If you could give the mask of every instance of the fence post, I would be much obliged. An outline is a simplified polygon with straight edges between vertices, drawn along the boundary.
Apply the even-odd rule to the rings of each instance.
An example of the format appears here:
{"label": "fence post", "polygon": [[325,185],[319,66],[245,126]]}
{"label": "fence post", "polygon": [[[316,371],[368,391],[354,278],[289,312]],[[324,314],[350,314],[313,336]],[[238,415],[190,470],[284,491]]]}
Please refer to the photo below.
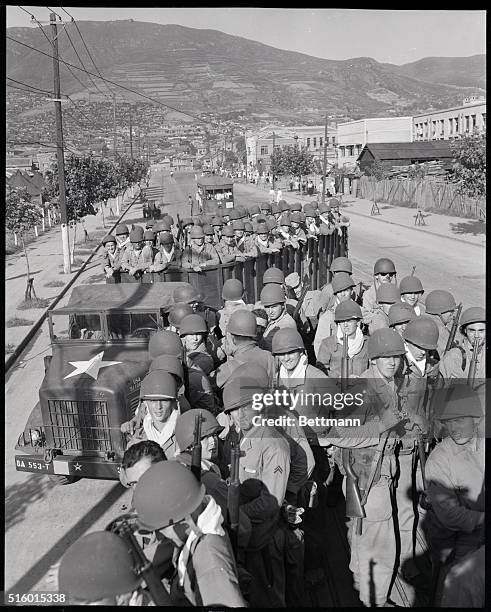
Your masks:
{"label": "fence post", "polygon": [[35,236],[38,237],[38,229],[36,224],[34,227]]}

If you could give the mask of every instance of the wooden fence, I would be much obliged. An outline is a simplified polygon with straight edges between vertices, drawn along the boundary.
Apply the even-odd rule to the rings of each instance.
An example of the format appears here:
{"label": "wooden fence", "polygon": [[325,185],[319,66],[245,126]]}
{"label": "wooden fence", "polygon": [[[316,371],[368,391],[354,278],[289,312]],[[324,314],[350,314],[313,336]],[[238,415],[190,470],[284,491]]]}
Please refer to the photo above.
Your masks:
{"label": "wooden fence", "polygon": [[481,219],[485,220],[486,212],[486,206],[485,199],[477,200],[460,195],[455,184],[422,179],[387,179],[378,181],[363,175],[357,182],[357,197],[368,199],[377,202],[384,202],[395,205],[416,208],[427,211],[439,211],[446,214],[462,217]]}

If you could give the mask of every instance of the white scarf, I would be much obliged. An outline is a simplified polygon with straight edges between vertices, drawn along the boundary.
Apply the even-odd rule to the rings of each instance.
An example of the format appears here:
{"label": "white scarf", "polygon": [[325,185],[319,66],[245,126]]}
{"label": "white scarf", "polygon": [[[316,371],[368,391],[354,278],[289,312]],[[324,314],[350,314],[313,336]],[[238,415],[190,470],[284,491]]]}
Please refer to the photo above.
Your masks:
{"label": "white scarf", "polygon": [[297,379],[303,381],[305,380],[306,373],[306,369],[308,364],[308,360],[306,355],[301,355],[301,356],[297,365],[291,372],[286,369],[282,364],[280,367],[280,378],[284,380],[289,379]]}
{"label": "white scarf", "polygon": [[175,248],[173,244],[171,251],[169,252],[168,252],[164,250],[161,251],[162,258],[168,259],[167,260],[168,263],[171,262],[174,255]]}
{"label": "white scarf", "polygon": [[282,237],[286,239],[290,239],[291,237],[291,235],[284,232],[280,227],[278,230]]}
{"label": "white scarf", "polygon": [[412,354],[410,349],[407,344],[405,344],[406,350],[406,355],[409,361],[415,365],[418,369],[422,375],[424,375],[426,366],[426,353],[422,360],[417,361]]}
{"label": "white scarf", "polygon": [[[358,326],[354,338],[348,337],[348,354],[349,358],[352,358],[360,352],[363,346],[364,341],[364,337],[360,328]],[[338,323],[337,330],[337,343],[343,346],[343,339],[344,335],[341,328]]]}
{"label": "white scarf", "polygon": [[173,410],[169,418],[160,432],[153,424],[151,415],[147,413],[144,418],[143,423],[143,427],[148,439],[157,443],[162,446],[171,438],[174,433],[177,418],[179,414],[178,410]]}
{"label": "white scarf", "polygon": [[330,220],[329,219],[324,217],[323,215],[319,215],[319,217],[326,225],[330,226],[331,224]]}
{"label": "white scarf", "polygon": [[187,573],[187,566],[189,559],[193,542],[202,535],[209,534],[224,536],[225,532],[222,525],[224,519],[220,508],[214,499],[210,495],[205,495],[204,500],[207,504],[204,510],[197,518],[196,524],[198,532],[192,529],[184,545],[179,554],[177,565],[180,586],[182,587]]}
{"label": "white scarf", "polygon": [[259,236],[256,236],[256,240],[258,244],[264,247],[268,247],[269,245],[269,240],[267,237],[266,240],[262,240]]}

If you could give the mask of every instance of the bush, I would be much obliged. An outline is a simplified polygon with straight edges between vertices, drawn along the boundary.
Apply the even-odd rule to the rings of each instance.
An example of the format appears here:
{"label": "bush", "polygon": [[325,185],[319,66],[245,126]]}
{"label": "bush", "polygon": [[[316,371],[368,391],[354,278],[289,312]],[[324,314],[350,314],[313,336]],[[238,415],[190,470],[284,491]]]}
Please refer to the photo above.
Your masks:
{"label": "bush", "polygon": [[8,328],[22,326],[29,326],[34,324],[34,321],[27,319],[16,317],[14,317],[6,321],[6,327]]}

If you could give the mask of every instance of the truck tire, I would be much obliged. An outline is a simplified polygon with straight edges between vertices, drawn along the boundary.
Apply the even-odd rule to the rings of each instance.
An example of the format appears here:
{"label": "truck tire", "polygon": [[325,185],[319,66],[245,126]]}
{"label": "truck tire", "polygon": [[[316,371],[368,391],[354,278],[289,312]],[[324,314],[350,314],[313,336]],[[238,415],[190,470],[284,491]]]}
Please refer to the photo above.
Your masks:
{"label": "truck tire", "polygon": [[61,486],[71,484],[80,480],[80,477],[76,476],[51,474],[49,475],[48,476],[49,480],[56,484]]}

